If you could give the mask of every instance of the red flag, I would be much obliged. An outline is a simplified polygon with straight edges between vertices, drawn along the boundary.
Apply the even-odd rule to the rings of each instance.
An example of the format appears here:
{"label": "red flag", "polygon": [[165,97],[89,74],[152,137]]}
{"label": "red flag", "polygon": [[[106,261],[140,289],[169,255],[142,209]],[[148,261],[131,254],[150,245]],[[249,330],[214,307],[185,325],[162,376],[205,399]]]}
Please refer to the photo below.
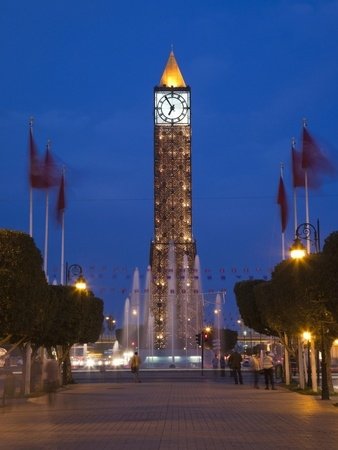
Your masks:
{"label": "red flag", "polygon": [[29,136],[29,159],[30,157],[29,164],[29,181],[32,188],[36,188],[38,189],[43,187],[42,178],[42,164],[39,158],[37,147],[33,136],[32,127],[30,127]]}
{"label": "red flag", "polygon": [[65,196],[64,175],[62,173],[61,179],[58,196],[57,205],[57,219],[59,223],[61,223],[62,217],[62,213],[63,215],[66,206],[65,197]]}
{"label": "red flag", "polygon": [[305,171],[307,174],[307,184],[308,188],[314,189],[320,187],[321,183],[320,174],[314,167],[310,167],[305,170],[302,165],[302,161],[303,157],[302,153],[296,150],[293,143],[291,151],[292,153],[291,157],[292,163],[293,188],[296,188],[301,187],[301,188],[305,187]]}
{"label": "red flag", "polygon": [[288,209],[286,193],[282,176],[280,176],[279,185],[278,191],[277,202],[280,206],[281,220],[281,222],[282,234],[285,230],[287,225],[288,215]]}
{"label": "red flag", "polygon": [[56,186],[59,184],[60,177],[59,176],[59,169],[54,160],[50,151],[50,145],[48,142],[46,149],[45,158],[44,158],[42,174],[42,187],[46,189]]}
{"label": "red flag", "polygon": [[315,140],[310,134],[305,125],[303,128],[303,137],[302,160],[302,165],[303,169],[307,170],[311,170],[315,174],[328,175],[332,175],[335,173],[335,169],[333,165],[326,156],[321,150],[319,146]]}
{"label": "red flag", "polygon": [[292,167],[293,183],[293,187],[295,188],[300,187],[304,187],[305,185],[305,172],[302,166],[302,156],[300,152],[298,152],[292,145]]}

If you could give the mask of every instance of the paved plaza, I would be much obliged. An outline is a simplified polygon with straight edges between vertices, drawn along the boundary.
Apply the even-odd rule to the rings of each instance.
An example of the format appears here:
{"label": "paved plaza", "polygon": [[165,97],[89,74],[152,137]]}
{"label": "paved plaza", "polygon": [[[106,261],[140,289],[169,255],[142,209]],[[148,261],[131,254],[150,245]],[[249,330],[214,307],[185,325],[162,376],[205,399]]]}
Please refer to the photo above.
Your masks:
{"label": "paved plaza", "polygon": [[338,409],[335,405],[338,399],[334,397],[327,402],[318,397],[293,393],[278,385],[277,391],[265,390],[263,385],[257,390],[252,388],[248,373],[244,379],[245,384],[235,386],[230,376],[213,378],[212,372],[202,377],[198,372],[185,377],[178,372],[152,375],[141,371],[142,383],[134,383],[131,375],[127,372],[122,375],[101,374],[92,379],[88,376],[76,384],[60,389],[53,406],[49,406],[47,397],[43,396],[26,400],[15,400],[0,409],[0,448],[6,450],[74,450],[141,449],[145,450],[226,449],[321,449],[338,449]]}

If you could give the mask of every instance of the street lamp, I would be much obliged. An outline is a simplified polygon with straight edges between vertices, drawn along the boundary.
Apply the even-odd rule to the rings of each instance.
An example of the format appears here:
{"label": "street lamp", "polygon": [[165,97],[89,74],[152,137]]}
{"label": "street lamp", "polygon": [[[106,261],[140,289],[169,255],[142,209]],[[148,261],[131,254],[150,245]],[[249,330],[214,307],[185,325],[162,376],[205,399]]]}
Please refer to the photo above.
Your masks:
{"label": "street lamp", "polygon": [[83,275],[83,271],[81,266],[78,264],[73,264],[69,266],[66,262],[66,284],[69,285],[71,280],[76,277],[75,286],[77,290],[83,291],[87,289],[87,284],[85,279]]}
{"label": "street lamp", "polygon": [[298,226],[295,232],[295,238],[293,243],[290,249],[290,254],[293,259],[302,259],[306,254],[306,250],[304,246],[301,241],[302,239],[307,241],[309,243],[313,242],[315,247],[315,253],[320,252],[320,247],[319,226],[319,222],[317,219],[317,227],[316,227],[310,223],[303,223]]}
{"label": "street lamp", "polygon": [[106,316],[105,319],[107,323],[107,327],[109,332],[113,332],[115,327],[116,321],[113,317],[112,315],[108,315],[110,316]]}
{"label": "street lamp", "polygon": [[306,250],[300,239],[297,237],[296,237],[291,247],[290,248],[290,255],[292,259],[296,259],[296,260],[304,258],[306,255]]}

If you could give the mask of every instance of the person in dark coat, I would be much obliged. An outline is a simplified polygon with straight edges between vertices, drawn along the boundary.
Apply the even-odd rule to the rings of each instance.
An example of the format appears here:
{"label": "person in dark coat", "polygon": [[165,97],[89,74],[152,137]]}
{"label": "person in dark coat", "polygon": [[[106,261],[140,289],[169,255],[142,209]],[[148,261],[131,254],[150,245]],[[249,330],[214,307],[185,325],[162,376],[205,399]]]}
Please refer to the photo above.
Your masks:
{"label": "person in dark coat", "polygon": [[226,355],[222,354],[220,360],[221,377],[225,377],[225,369],[226,365],[225,356]]}
{"label": "person in dark coat", "polygon": [[235,384],[243,384],[243,380],[241,370],[241,366],[242,358],[241,354],[236,351],[233,351],[230,355],[228,361],[229,366],[233,374],[235,382]]}

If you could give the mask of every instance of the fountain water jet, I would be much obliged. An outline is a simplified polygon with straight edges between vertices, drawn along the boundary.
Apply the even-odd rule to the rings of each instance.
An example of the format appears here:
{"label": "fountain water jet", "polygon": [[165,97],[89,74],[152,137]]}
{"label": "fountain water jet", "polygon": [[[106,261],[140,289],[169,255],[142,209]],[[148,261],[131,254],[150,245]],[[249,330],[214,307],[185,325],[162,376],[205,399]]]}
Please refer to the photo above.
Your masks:
{"label": "fountain water jet", "polygon": [[168,320],[166,329],[167,341],[168,343],[168,336],[170,339],[170,346],[172,362],[172,365],[175,365],[175,360],[176,336],[176,329],[177,319],[176,315],[177,307],[176,303],[177,301],[177,294],[176,290],[177,286],[176,270],[175,251],[175,247],[173,242],[169,242],[168,261],[168,289],[167,296],[168,300],[167,305],[167,310],[166,312]]}
{"label": "fountain water jet", "polygon": [[130,302],[129,298],[126,298],[125,302],[124,311],[123,329],[123,333],[122,340],[124,350],[129,348],[130,326]]}

